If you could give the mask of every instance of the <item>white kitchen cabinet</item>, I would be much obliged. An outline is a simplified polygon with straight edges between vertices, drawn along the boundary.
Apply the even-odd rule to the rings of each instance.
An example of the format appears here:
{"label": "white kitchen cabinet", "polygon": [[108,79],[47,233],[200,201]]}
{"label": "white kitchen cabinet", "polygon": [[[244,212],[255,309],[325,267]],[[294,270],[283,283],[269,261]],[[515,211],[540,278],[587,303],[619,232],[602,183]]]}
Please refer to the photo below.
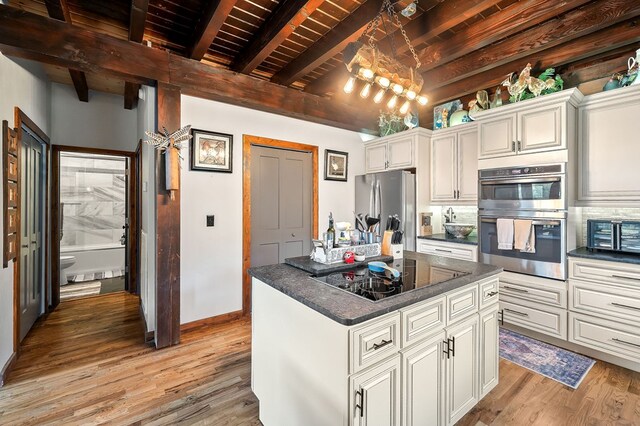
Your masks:
{"label": "white kitchen cabinet", "polygon": [[632,86],[586,97],[578,112],[578,135],[580,143],[578,150],[578,200],[583,204],[600,204],[615,203],[615,207],[637,206],[640,201],[640,168],[637,163],[640,156],[640,128],[639,124],[640,110],[640,86]]}
{"label": "white kitchen cabinet", "polygon": [[480,399],[488,393],[498,384],[499,376],[499,321],[498,317],[499,311],[499,305],[496,303],[490,307],[480,312],[479,326],[480,330],[479,343],[480,365],[480,372],[479,376],[480,384]]}
{"label": "white kitchen cabinet", "polygon": [[447,425],[452,425],[462,418],[479,400],[479,388],[478,384],[479,370],[479,336],[478,330],[479,320],[478,315],[474,314],[464,321],[447,329],[446,335],[449,352],[447,356],[445,374],[445,387],[446,391],[445,400],[447,420]]}
{"label": "white kitchen cabinet", "polygon": [[445,334],[443,330],[440,333],[402,352],[402,375],[403,397],[404,402],[403,421],[403,426],[441,425],[445,424],[444,401],[445,378],[444,374],[445,364],[444,350],[445,344]]}
{"label": "white kitchen cabinet", "polygon": [[428,159],[428,152],[421,152],[421,146],[426,144],[431,132],[425,129],[418,128],[398,133],[369,141],[365,145],[365,173],[372,173],[403,169],[418,168],[420,162],[419,155],[425,155]]}
{"label": "white kitchen cabinet", "polygon": [[576,89],[571,89],[554,94],[542,96],[538,98],[524,101],[477,113],[474,117],[478,122],[478,152],[479,160],[561,150],[566,150],[575,139],[575,112],[579,103],[582,99],[581,93]]}
{"label": "white kitchen cabinet", "polygon": [[400,356],[397,355],[391,359],[351,377],[350,382],[350,393],[353,397],[350,404],[351,426],[400,426],[400,406]]}
{"label": "white kitchen cabinet", "polygon": [[473,261],[477,261],[478,257],[477,246],[468,244],[445,242],[418,238],[417,243],[417,251],[421,253],[452,258],[456,259]]}
{"label": "white kitchen cabinet", "polygon": [[388,143],[375,143],[377,144],[366,145],[365,150],[366,172],[369,173],[384,171],[387,169],[387,155]]}
{"label": "white kitchen cabinet", "polygon": [[471,204],[477,204],[477,144],[478,136],[476,124],[468,124],[434,133],[431,146],[431,199],[432,203],[442,202],[451,203],[465,202]]}

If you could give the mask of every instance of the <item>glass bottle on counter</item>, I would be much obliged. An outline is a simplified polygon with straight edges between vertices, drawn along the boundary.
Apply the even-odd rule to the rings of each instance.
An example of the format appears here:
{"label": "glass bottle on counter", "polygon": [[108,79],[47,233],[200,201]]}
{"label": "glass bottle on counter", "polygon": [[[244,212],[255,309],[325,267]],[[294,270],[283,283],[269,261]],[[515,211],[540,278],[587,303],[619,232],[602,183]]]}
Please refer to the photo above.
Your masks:
{"label": "glass bottle on counter", "polygon": [[335,235],[334,220],[331,212],[330,211],[329,218],[329,227],[327,231],[326,245],[327,249],[329,249],[334,248],[335,244]]}

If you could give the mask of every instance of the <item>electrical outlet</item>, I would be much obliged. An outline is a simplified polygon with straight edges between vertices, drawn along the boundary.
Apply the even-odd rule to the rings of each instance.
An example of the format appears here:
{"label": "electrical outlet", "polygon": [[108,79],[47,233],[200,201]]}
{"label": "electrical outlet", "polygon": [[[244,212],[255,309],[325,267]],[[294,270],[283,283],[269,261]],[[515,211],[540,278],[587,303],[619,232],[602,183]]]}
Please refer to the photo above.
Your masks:
{"label": "electrical outlet", "polygon": [[207,215],[206,218],[206,226],[209,227],[213,227],[214,225],[214,215]]}

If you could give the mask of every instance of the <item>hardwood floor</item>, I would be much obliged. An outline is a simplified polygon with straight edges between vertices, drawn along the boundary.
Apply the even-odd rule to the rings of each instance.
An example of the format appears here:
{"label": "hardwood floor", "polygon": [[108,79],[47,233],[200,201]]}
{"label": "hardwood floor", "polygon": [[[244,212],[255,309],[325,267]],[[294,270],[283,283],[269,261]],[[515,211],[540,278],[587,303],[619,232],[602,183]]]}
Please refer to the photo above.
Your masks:
{"label": "hardwood floor", "polygon": [[[97,423],[166,425],[175,424],[258,425],[258,403],[250,388],[250,322],[244,319],[224,324],[191,329],[183,334],[181,346],[155,350],[143,343],[137,298],[123,293],[65,302],[43,322],[37,324],[24,341],[23,351],[5,387],[0,389],[0,425],[39,424],[93,424]],[[640,425],[640,374],[598,361],[578,389],[574,390],[502,359],[500,384],[460,421],[458,425]]]}

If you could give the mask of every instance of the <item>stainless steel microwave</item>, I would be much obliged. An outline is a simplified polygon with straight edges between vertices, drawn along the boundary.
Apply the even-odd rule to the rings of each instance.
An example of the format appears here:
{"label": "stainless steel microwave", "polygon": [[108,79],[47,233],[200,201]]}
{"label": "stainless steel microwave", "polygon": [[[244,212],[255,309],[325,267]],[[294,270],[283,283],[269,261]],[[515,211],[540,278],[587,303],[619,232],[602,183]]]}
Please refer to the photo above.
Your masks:
{"label": "stainless steel microwave", "polygon": [[591,250],[602,250],[633,253],[640,254],[640,221],[608,220],[587,220],[587,247]]}

